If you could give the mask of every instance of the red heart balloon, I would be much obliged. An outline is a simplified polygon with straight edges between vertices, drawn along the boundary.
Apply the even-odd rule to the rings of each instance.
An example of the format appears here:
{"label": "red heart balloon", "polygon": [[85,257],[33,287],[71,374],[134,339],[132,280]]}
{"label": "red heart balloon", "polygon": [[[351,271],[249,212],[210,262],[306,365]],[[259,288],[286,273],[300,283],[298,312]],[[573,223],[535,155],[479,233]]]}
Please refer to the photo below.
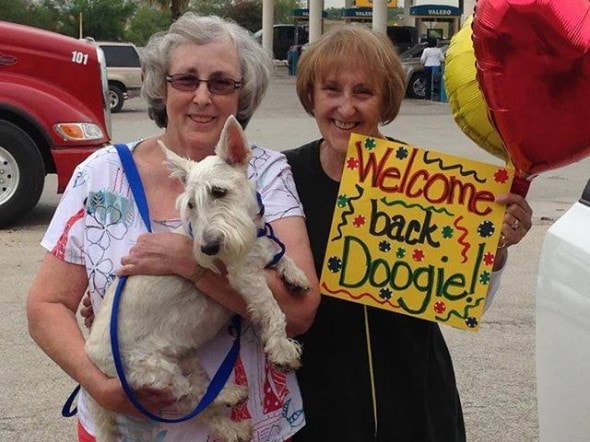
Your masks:
{"label": "red heart balloon", "polygon": [[590,2],[586,0],[478,0],[473,25],[473,42],[477,62],[478,80],[490,112],[490,117],[501,137],[519,175],[530,181],[536,174],[572,163],[590,154],[590,50]]}

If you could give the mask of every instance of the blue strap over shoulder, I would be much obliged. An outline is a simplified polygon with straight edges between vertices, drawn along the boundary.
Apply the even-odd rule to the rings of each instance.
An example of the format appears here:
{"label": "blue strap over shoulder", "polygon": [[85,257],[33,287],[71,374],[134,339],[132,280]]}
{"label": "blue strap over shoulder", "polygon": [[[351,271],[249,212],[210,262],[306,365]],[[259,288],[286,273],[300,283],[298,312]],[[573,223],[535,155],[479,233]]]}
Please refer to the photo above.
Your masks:
{"label": "blue strap over shoulder", "polygon": [[146,227],[148,232],[152,232],[148,205],[141,179],[131,152],[125,144],[116,144],[115,147],[118,153],[126,175],[137,207]]}

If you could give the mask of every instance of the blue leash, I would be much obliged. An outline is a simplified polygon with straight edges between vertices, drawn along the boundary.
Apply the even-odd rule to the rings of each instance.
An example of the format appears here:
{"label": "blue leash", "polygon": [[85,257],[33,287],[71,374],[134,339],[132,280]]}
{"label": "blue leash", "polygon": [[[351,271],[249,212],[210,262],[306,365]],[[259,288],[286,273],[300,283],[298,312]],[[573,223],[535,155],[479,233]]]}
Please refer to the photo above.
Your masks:
{"label": "blue leash", "polygon": [[[187,415],[176,419],[167,419],[153,414],[140,403],[130,386],[125,375],[118,343],[118,313],[121,295],[128,276],[124,276],[119,279],[114,296],[110,325],[111,345],[115,367],[125,393],[136,409],[149,418],[162,423],[180,423],[195,417],[212,403],[226,383],[236,362],[240,347],[241,327],[241,319],[239,315],[234,315],[231,327],[235,334],[233,344],[210,383],[208,388],[195,409]],[[152,232],[147,201],[140,177],[136,167],[131,153],[126,145],[118,143],[115,147],[119,155],[138,209],[148,231]],[[62,408],[62,416],[70,417],[76,414],[77,408],[71,409],[73,401],[81,388],[78,384]]]}
{"label": "blue leash", "polygon": [[[276,236],[272,227],[268,222],[265,222],[264,226],[257,231],[257,237],[266,236],[277,244],[280,250],[274,255],[272,260],[266,265],[266,268],[272,267],[278,263],[285,253],[286,249],[285,246]],[[259,208],[259,213],[257,214],[261,217],[264,216],[265,208],[260,193],[256,191],[256,196]]]}

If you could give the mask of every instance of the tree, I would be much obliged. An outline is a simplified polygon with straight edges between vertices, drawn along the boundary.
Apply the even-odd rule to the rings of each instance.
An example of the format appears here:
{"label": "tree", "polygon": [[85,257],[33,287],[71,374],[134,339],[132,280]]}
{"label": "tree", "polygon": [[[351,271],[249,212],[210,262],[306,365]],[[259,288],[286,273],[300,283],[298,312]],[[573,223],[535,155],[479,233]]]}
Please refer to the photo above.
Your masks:
{"label": "tree", "polygon": [[344,14],[344,9],[346,8],[339,8],[331,7],[327,9],[326,10],[326,18],[329,20],[341,20]]}
{"label": "tree", "polygon": [[28,6],[23,0],[2,0],[2,6],[0,10],[0,20],[23,24],[25,23],[24,19],[29,15]]}
{"label": "tree", "polygon": [[189,5],[189,9],[202,16],[209,15],[215,15],[221,17],[227,18],[228,11],[232,6],[232,0],[192,0]]}
{"label": "tree", "polygon": [[274,23],[293,23],[293,10],[299,8],[299,2],[296,0],[277,0],[274,4]]}
{"label": "tree", "polygon": [[82,26],[84,36],[89,36],[97,40],[117,41],[124,40],[124,30],[129,19],[135,11],[137,6],[135,2],[131,0],[120,0],[115,2],[111,0],[59,0],[55,3],[62,3],[62,12],[60,32],[67,35],[77,37],[79,33],[80,21],[80,13],[82,18]]}
{"label": "tree", "polygon": [[[259,30],[262,26],[262,0],[192,0],[188,8],[194,11],[200,15],[216,15],[225,18],[231,19],[252,32]],[[275,0],[274,5],[274,23],[293,23],[293,9],[297,8],[299,4],[297,0]]]}
{"label": "tree", "polygon": [[133,42],[136,46],[144,46],[152,34],[167,29],[172,22],[169,9],[163,10],[159,8],[154,8],[146,4],[142,4],[130,21],[129,27],[125,32],[126,40]]}
{"label": "tree", "polygon": [[160,6],[164,9],[169,9],[172,20],[175,21],[185,12],[187,11],[189,4],[189,0],[147,0],[150,5],[156,4]]}
{"label": "tree", "polygon": [[236,0],[230,8],[226,12],[225,18],[231,19],[245,28],[252,32],[259,30],[262,26],[262,0]]}
{"label": "tree", "polygon": [[0,9],[0,20],[3,20],[26,25],[53,31],[57,31],[58,25],[58,19],[60,14],[53,2],[46,0],[40,3],[35,3],[28,0],[2,0],[2,6]]}

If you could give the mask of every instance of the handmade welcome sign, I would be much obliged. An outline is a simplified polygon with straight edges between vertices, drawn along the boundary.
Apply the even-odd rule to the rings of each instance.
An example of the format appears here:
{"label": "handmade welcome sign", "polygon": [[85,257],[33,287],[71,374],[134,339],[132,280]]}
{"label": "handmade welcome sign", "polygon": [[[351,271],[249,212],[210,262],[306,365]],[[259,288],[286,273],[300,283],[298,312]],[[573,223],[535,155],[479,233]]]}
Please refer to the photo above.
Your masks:
{"label": "handmade welcome sign", "polygon": [[437,321],[463,329],[477,330],[485,302],[502,225],[505,206],[495,203],[495,196],[509,191],[514,174],[514,170],[384,140],[352,134],[349,146],[321,276],[322,293],[339,298],[433,321]]}

